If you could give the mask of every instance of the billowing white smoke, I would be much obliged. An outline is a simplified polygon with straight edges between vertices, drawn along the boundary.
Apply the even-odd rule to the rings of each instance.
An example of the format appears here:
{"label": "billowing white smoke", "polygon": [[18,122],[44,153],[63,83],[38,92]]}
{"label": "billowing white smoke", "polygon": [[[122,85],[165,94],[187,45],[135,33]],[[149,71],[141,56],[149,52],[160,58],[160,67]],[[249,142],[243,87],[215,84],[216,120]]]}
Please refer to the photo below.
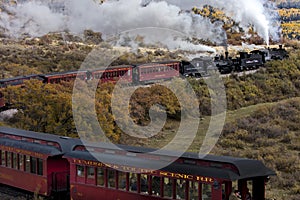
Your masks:
{"label": "billowing white smoke", "polygon": [[271,23],[275,15],[271,11],[274,7],[265,0],[228,0],[224,1],[216,0],[115,0],[107,0],[102,4],[96,3],[99,1],[91,0],[66,0],[62,1],[54,0],[19,0],[17,6],[6,6],[7,12],[0,13],[0,26],[6,29],[7,33],[15,37],[19,37],[23,34],[28,34],[32,36],[40,36],[49,32],[64,31],[66,30],[75,33],[81,33],[86,29],[90,29],[104,33],[104,35],[109,35],[135,28],[148,27],[154,27],[167,28],[182,32],[187,35],[214,42],[218,44],[223,44],[226,37],[222,28],[222,23],[212,23],[207,19],[182,10],[189,10],[195,6],[200,7],[204,5],[211,5],[223,10],[229,16],[239,23],[246,31],[251,23],[260,36],[264,38],[268,45],[270,34],[274,40],[278,38],[278,28]]}
{"label": "billowing white smoke", "polygon": [[270,35],[273,40],[279,40],[279,27],[278,22],[276,25],[276,21],[278,18],[278,13],[274,3],[273,3],[268,0],[223,0],[225,1],[217,0],[190,0],[186,1],[178,0],[165,0],[170,3],[178,6],[184,9],[190,9],[195,6],[200,7],[204,5],[210,5],[216,8],[223,10],[227,16],[229,16],[237,22],[244,30],[248,30],[249,25],[253,25],[259,36],[263,37],[268,46]]}
{"label": "billowing white smoke", "polygon": [[[136,50],[137,50],[139,46],[151,46],[162,47],[167,48],[171,50],[175,50],[178,49],[195,53],[199,53],[196,51],[202,51],[214,53],[215,49],[204,45],[198,44],[196,45],[190,42],[190,38],[186,37],[182,32],[176,31],[166,28],[149,27],[147,28],[143,28],[135,29],[123,32],[120,35],[120,39],[116,40],[116,43],[113,43],[114,46],[129,46]],[[143,40],[138,41],[137,35],[142,36]]]}
{"label": "billowing white smoke", "polygon": [[101,32],[107,36],[127,30],[145,27],[154,27],[165,28],[181,32],[186,35],[214,42],[220,44],[224,44],[224,32],[221,23],[212,23],[207,19],[189,12],[182,12],[178,6],[172,5],[164,1],[156,2],[151,2],[148,6],[143,6],[142,0],[109,0],[102,4],[100,4],[93,0],[67,0],[54,4],[52,0],[45,0],[41,1],[35,0],[19,2],[16,6],[7,6],[5,10],[9,11],[1,13],[1,17],[0,26],[5,28],[8,34],[15,37],[19,37],[23,34],[28,34],[32,36],[40,36],[50,32],[54,32],[67,30],[73,33],[81,33],[87,29]]}

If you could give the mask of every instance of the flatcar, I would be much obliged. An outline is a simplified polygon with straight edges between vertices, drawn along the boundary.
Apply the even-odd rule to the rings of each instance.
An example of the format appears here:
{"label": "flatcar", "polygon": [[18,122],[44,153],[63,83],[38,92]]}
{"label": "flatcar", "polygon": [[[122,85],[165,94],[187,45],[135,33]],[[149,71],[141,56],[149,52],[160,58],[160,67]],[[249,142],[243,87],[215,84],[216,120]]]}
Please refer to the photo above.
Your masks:
{"label": "flatcar", "polygon": [[[185,153],[179,158],[173,157],[171,152],[164,151],[158,154],[153,149],[120,145],[112,147],[105,143],[100,143],[96,145],[84,146],[79,140],[47,134],[2,127],[0,127],[0,148],[1,152],[0,183],[38,193],[43,196],[51,196],[56,195],[55,199],[62,199],[83,200],[87,199],[92,200],[100,199],[115,200],[119,199],[128,200],[134,199],[147,200],[163,199],[228,200],[234,185],[240,192],[243,200],[245,200],[249,187],[253,199],[265,200],[265,185],[269,176],[276,175],[273,171],[264,166],[262,162],[250,159],[208,155],[200,159],[198,154],[190,153]],[[152,169],[153,163],[162,163],[166,165],[160,169]],[[105,161],[97,160],[98,156]]]}

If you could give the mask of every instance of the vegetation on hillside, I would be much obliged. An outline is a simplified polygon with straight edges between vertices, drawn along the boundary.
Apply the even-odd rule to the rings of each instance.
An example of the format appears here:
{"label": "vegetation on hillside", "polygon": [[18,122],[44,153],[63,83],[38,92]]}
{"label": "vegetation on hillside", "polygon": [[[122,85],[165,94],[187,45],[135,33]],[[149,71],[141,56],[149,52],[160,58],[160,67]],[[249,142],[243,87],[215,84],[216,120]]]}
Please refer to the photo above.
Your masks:
{"label": "vegetation on hillside", "polygon": [[299,157],[300,145],[300,127],[299,123],[300,117],[300,98],[295,98],[280,102],[270,106],[260,106],[249,116],[237,119],[226,124],[222,133],[222,135],[212,153],[216,154],[250,158],[255,159],[262,160],[265,164],[276,172],[277,176],[271,178],[267,185],[268,189],[267,198],[278,199],[284,199],[297,200],[300,194],[300,161]]}

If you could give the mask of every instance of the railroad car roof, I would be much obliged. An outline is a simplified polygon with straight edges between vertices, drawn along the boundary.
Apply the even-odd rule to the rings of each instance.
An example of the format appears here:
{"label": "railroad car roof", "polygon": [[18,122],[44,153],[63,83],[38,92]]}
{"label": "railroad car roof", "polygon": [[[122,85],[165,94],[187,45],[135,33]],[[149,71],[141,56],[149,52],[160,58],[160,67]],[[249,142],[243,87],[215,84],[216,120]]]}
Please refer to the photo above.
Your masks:
{"label": "railroad car roof", "polygon": [[53,156],[62,154],[63,153],[56,148],[52,146],[47,146],[35,143],[28,142],[24,141],[15,140],[7,138],[1,138],[0,143],[0,145],[16,148],[38,153],[45,154]]}
{"label": "railroad car roof", "polygon": [[172,60],[174,61],[160,61],[147,63],[141,64],[137,64],[137,66],[148,66],[157,65],[161,64],[162,65],[174,63],[178,63],[181,61]]}
{"label": "railroad car roof", "polygon": [[88,71],[94,72],[95,71],[99,71],[104,70],[108,69],[107,70],[111,69],[126,68],[132,68],[135,66],[131,65],[115,65],[117,66],[112,66],[102,67],[98,67],[94,69],[89,69]]}
{"label": "railroad car roof", "polygon": [[[261,161],[243,158],[238,158],[226,156],[205,155],[204,157],[199,158],[199,154],[193,153],[184,153],[179,159],[183,159],[205,161],[212,163],[219,164],[230,164],[234,166],[238,169],[238,174],[232,170],[222,168],[218,165],[208,167],[206,166],[201,166],[197,164],[185,164],[175,162],[163,168],[162,170],[175,173],[183,173],[187,174],[207,176],[232,180],[242,179],[246,178],[263,176],[276,175],[275,172],[266,167]],[[156,164],[163,164],[166,160],[151,160],[146,158],[129,155],[124,155],[110,153],[94,153],[99,155],[105,161],[109,160],[110,164],[115,164],[139,167],[143,168],[147,167],[151,168],[157,166]],[[65,154],[66,157],[70,157],[80,159],[94,161],[98,161],[93,155],[87,151],[73,151]],[[117,145],[121,148],[129,152],[138,153],[146,153],[146,152],[151,154],[155,149],[146,148],[140,147],[133,147],[121,145]],[[167,154],[167,151],[158,155],[163,156],[170,155],[174,155],[174,152],[168,152],[169,154]],[[156,157],[158,154],[153,153]]]}
{"label": "railroad car roof", "polygon": [[[11,128],[0,126],[0,134],[3,133],[3,134],[12,135],[30,138],[49,142],[58,143],[63,153],[70,151],[76,146],[82,144],[80,140],[67,137],[60,136],[52,134],[42,133],[41,133],[30,131],[23,130],[19,129]],[[5,138],[1,138],[1,140],[3,139]],[[43,145],[44,147],[46,146],[44,145]]]}
{"label": "railroad car roof", "polygon": [[85,73],[88,71],[84,70],[72,70],[74,71],[61,72],[57,72],[46,74],[41,74],[38,76],[45,77],[49,77],[56,76],[67,75],[76,74]]}
{"label": "railroad car roof", "polygon": [[[201,166],[198,164],[191,164],[174,162],[161,170],[169,171],[169,172],[190,174],[208,176],[222,178],[232,180],[254,177],[275,175],[275,172],[267,168],[261,161],[243,158],[239,158],[224,156],[206,155],[199,158],[199,154],[189,152],[182,154],[179,159],[188,160],[195,160],[204,161],[216,164],[209,167]],[[46,141],[58,143],[62,150],[60,153],[68,157],[94,161],[98,161],[92,154],[87,151],[74,150],[76,146],[83,146],[81,140],[50,134],[40,133],[11,128],[0,126],[0,133],[31,138]],[[159,162],[168,162],[164,159],[158,160],[148,159],[147,157],[123,154],[113,153],[113,150],[106,153],[97,153],[105,160],[109,160],[112,164],[116,164],[140,167],[148,167],[155,166]],[[101,143],[94,147],[104,148],[103,149],[125,151],[132,153],[148,153],[153,156],[170,157],[176,157],[177,153],[173,151],[162,151],[159,153],[155,152],[156,149],[123,145],[113,146],[106,143]],[[33,149],[37,152],[53,152],[53,148],[44,145],[15,140],[7,138],[1,138],[1,144],[3,143],[7,145],[15,145],[24,148],[29,148],[28,151]],[[230,164],[234,166],[238,169],[238,173],[228,169],[224,169],[217,164],[219,164]]]}
{"label": "railroad car roof", "polygon": [[32,75],[20,76],[3,79],[0,79],[0,83],[3,83],[17,80],[21,80],[35,78],[39,76],[40,75],[34,74]]}

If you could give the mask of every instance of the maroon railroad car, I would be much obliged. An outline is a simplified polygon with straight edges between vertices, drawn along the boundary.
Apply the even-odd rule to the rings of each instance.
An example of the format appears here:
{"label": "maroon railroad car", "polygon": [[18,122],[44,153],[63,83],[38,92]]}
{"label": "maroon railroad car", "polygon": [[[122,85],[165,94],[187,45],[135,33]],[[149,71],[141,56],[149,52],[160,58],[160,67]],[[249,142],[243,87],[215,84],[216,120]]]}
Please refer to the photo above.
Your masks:
{"label": "maroon railroad car", "polygon": [[100,79],[102,83],[105,82],[110,82],[114,83],[120,80],[120,77],[123,83],[132,83],[133,79],[133,66],[131,65],[120,65],[118,66],[109,66],[106,68],[100,68],[93,70],[90,71],[92,80],[93,79]]}
{"label": "maroon railroad car", "polygon": [[138,78],[138,82],[150,83],[153,82],[160,80],[166,79],[170,79],[175,77],[179,77],[179,74],[181,62],[177,61],[170,61],[168,62],[163,62],[151,63],[140,65],[137,66],[136,71],[137,69]]}
{"label": "maroon railroad car", "polygon": [[105,163],[97,160],[88,152],[78,146],[72,152],[66,153],[64,157],[68,159],[70,163],[70,194],[72,200],[83,200],[87,199],[92,200],[100,199],[115,200],[119,199],[126,200],[138,199],[143,200],[168,199],[205,200],[228,200],[232,190],[232,186],[236,184],[242,195],[242,200],[246,200],[247,187],[249,186],[253,199],[265,200],[265,183],[269,175],[274,175],[275,173],[264,166],[260,161],[247,159],[209,155],[199,160],[198,154],[186,153],[181,157],[171,164],[159,170],[152,170],[151,167],[156,162],[166,162],[174,159],[170,156],[152,154],[151,156],[138,155],[138,153],[146,152],[144,148],[124,147],[127,151],[115,149],[106,149],[94,147],[88,147],[105,160]]}
{"label": "maroon railroad car", "polygon": [[3,109],[5,106],[5,101],[3,93],[2,94],[0,90],[0,111],[2,107]]}
{"label": "maroon railroad car", "polygon": [[[158,154],[152,149],[119,145],[119,149],[104,143],[88,147],[88,152],[79,139],[74,139],[53,135],[0,127],[0,183],[43,195],[50,196],[55,199],[90,200],[104,199],[111,200],[130,200],[134,199],[145,200],[165,199],[206,200],[228,200],[234,186],[241,192],[242,200],[246,200],[246,196],[249,188],[253,199],[265,200],[265,184],[269,175],[276,175],[273,171],[265,167],[260,161],[248,159],[208,155],[200,159],[198,154],[185,153],[179,158],[173,156],[171,152],[162,152]],[[166,166],[160,169],[152,168],[158,163]],[[99,156],[103,161],[94,158]]]}
{"label": "maroon railroad car", "polygon": [[75,78],[80,78],[82,80],[86,80],[88,78],[87,75],[87,71],[81,70],[83,71],[75,71],[61,72],[57,73],[47,74],[40,75],[40,76],[46,84],[47,83],[60,83],[62,81],[71,81],[77,79]]}
{"label": "maroon railroad car", "polygon": [[24,81],[26,80],[37,79],[41,80],[40,79],[39,75],[29,75],[25,76],[19,76],[11,78],[1,79],[0,82],[0,88],[4,88],[8,86],[20,86],[24,85]]}
{"label": "maroon railroad car", "polygon": [[68,180],[69,176],[69,162],[61,156],[65,153],[63,152],[69,151],[76,140],[72,140],[70,144],[68,140],[55,135],[38,133],[9,128],[0,127],[0,183],[32,192],[45,196],[53,196],[61,194],[67,195],[69,188],[69,184]]}
{"label": "maroon railroad car", "polygon": [[[1,79],[0,82],[0,88],[5,88],[9,86],[20,86],[20,87],[24,86],[24,81],[33,79],[37,79],[40,80],[40,79],[39,75],[28,75],[26,76],[19,76],[11,78]],[[5,98],[3,94],[0,90],[0,110],[7,109],[7,102],[5,102]]]}

